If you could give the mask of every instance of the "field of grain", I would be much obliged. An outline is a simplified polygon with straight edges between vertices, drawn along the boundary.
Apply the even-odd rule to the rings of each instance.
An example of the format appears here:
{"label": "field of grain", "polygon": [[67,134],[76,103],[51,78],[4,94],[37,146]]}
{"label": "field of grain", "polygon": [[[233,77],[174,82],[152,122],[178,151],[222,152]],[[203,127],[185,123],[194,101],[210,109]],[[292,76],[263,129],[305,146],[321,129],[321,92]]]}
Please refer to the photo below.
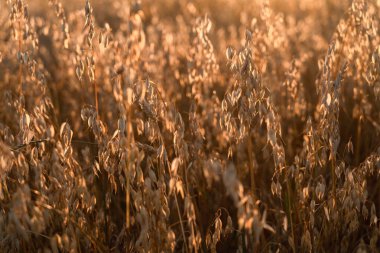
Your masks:
{"label": "field of grain", "polygon": [[0,0],[0,252],[80,253],[85,252],[292,252],[380,252],[380,29],[380,0],[374,0],[142,0]]}

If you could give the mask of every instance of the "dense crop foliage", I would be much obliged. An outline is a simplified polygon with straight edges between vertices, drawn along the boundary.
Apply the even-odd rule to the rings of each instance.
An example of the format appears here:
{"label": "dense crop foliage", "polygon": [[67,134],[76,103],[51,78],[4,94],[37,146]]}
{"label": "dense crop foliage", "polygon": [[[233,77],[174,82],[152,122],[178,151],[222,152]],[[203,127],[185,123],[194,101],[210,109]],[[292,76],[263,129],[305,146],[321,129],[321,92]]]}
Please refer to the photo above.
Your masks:
{"label": "dense crop foliage", "polygon": [[380,4],[379,0],[303,1],[155,0],[138,1],[106,0],[52,0],[48,1],[2,0],[0,4],[0,252],[314,252],[379,252],[380,180]]}

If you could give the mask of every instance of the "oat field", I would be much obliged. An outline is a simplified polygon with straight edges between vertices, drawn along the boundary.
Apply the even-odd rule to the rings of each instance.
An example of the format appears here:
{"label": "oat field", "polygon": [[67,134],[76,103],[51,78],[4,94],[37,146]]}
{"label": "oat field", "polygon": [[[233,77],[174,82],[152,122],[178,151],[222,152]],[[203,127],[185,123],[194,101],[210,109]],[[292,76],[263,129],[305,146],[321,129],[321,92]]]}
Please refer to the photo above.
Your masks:
{"label": "oat field", "polygon": [[380,0],[374,0],[90,0],[0,0],[0,252],[80,253],[85,252],[237,252],[241,253],[262,252],[380,252],[380,26]]}

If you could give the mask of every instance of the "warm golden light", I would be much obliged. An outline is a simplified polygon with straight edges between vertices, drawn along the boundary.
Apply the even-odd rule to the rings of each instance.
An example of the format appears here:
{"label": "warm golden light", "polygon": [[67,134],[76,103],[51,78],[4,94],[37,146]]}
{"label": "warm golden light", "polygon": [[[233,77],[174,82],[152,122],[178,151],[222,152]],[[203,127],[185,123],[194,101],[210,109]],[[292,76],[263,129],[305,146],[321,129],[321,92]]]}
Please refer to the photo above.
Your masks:
{"label": "warm golden light", "polygon": [[380,0],[256,0],[48,0],[0,0],[0,252],[242,252],[379,252],[380,168]]}

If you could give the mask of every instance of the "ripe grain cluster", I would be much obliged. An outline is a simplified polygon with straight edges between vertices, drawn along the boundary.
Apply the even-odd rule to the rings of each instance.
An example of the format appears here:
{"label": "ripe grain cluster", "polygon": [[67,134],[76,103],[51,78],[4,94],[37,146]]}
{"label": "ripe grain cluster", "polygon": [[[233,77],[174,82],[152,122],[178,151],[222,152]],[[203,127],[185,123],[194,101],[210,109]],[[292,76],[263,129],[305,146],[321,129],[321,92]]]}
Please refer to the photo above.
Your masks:
{"label": "ripe grain cluster", "polygon": [[98,0],[35,0],[1,0],[0,5],[0,252],[242,252],[379,252],[380,244],[380,76],[380,0],[304,1],[161,0]]}

